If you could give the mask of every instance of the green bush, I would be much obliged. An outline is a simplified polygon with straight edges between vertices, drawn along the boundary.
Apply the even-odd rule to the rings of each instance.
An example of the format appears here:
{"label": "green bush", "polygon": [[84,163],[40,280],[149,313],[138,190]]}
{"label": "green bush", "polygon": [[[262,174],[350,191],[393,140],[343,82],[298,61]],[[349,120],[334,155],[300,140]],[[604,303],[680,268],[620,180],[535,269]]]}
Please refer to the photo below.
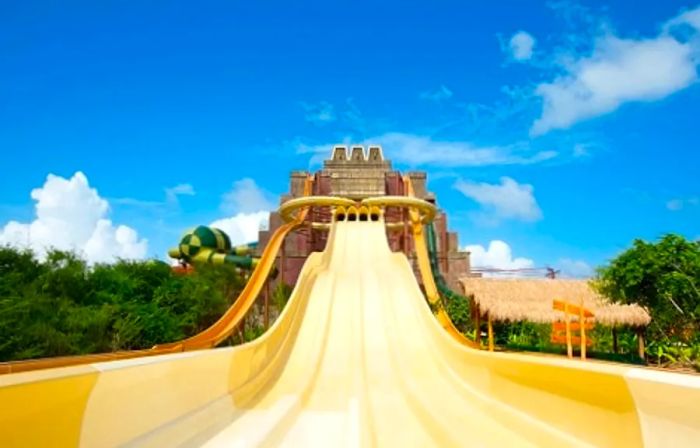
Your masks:
{"label": "green bush", "polygon": [[215,322],[236,298],[244,282],[232,267],[199,265],[194,273],[185,276],[174,274],[167,264],[157,261],[122,261],[112,264],[99,264],[91,267],[73,253],[62,251],[51,251],[43,262],[38,260],[31,251],[0,247],[0,361],[147,348],[193,335]]}

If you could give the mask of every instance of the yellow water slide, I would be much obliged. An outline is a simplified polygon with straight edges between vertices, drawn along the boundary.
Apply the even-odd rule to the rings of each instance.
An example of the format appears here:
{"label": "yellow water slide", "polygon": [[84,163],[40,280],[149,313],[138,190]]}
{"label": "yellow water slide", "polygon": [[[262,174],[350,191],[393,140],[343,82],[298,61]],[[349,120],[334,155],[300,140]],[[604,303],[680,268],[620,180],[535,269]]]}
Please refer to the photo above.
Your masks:
{"label": "yellow water slide", "polygon": [[462,344],[436,320],[422,295],[405,254],[390,252],[384,222],[336,222],[331,228],[326,251],[309,256],[286,308],[270,330],[253,342],[237,346],[12,374],[0,376],[0,446],[207,446],[211,447],[290,446],[559,446],[698,446],[700,439],[700,378],[612,364],[480,351]]}

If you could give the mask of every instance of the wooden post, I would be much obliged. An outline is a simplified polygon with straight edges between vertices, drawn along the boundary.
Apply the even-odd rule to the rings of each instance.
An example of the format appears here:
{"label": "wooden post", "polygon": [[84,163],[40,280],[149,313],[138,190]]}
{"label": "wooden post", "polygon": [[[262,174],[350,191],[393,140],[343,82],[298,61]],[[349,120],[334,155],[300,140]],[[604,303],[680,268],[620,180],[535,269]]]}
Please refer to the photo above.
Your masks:
{"label": "wooden post", "polygon": [[481,322],[480,315],[480,309],[479,304],[475,304],[475,326],[476,330],[475,335],[475,341],[480,347],[481,341],[481,335],[480,326]]}
{"label": "wooden post", "polygon": [[268,278],[266,282],[264,298],[264,327],[266,331],[269,327],[269,307],[270,285],[270,279]]}
{"label": "wooden post", "polygon": [[618,335],[616,326],[613,325],[612,330],[612,335],[613,351],[616,355],[617,354],[619,353],[618,340]]}
{"label": "wooden post", "polygon": [[580,355],[582,360],[586,360],[586,341],[585,324],[585,320],[583,304],[583,299],[581,299],[579,309],[579,316],[580,338],[580,351],[581,351]]}
{"label": "wooden post", "polygon": [[567,345],[567,354],[568,358],[573,358],[573,351],[571,335],[570,320],[570,316],[568,310],[568,302],[565,302],[564,306],[565,320],[566,341]]}
{"label": "wooden post", "polygon": [[491,314],[489,313],[487,314],[488,320],[488,339],[489,351],[493,352],[494,350],[494,338],[492,321]]}
{"label": "wooden post", "polygon": [[637,330],[638,347],[638,351],[639,357],[643,360],[645,360],[645,351],[644,332],[644,328],[640,326]]}

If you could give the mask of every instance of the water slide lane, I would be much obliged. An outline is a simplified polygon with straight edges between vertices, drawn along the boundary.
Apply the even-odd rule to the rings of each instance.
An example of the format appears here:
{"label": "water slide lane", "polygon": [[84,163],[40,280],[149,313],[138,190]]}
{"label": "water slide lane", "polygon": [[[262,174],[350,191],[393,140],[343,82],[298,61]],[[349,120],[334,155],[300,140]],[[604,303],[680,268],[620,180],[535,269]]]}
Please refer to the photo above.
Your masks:
{"label": "water slide lane", "polygon": [[[383,222],[374,222],[342,222],[332,225],[327,251],[309,257],[285,310],[269,331],[255,341],[237,347],[206,350],[4,376],[0,377],[0,402],[15,404],[35,400],[34,407],[0,406],[0,442],[4,446],[76,446],[116,446],[351,446],[694,446],[700,438],[700,378],[623,366],[475,350],[462,344],[435,319],[419,289],[406,256],[389,251]],[[58,381],[65,393],[57,397],[47,394],[58,389]],[[65,414],[61,428],[49,423]]]}

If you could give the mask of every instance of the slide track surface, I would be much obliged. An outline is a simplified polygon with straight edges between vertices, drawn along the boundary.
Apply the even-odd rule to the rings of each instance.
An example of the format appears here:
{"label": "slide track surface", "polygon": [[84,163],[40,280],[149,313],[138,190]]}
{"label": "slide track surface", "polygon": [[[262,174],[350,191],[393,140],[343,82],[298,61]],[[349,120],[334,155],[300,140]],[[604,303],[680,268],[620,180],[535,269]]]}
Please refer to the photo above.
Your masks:
{"label": "slide track surface", "polygon": [[383,221],[375,222],[339,222],[332,225],[326,250],[309,256],[288,305],[270,330],[257,340],[238,346],[0,376],[0,443],[4,446],[304,446],[696,446],[700,436],[700,378],[610,364],[480,351],[463,344],[431,312],[404,254],[390,252]]}

